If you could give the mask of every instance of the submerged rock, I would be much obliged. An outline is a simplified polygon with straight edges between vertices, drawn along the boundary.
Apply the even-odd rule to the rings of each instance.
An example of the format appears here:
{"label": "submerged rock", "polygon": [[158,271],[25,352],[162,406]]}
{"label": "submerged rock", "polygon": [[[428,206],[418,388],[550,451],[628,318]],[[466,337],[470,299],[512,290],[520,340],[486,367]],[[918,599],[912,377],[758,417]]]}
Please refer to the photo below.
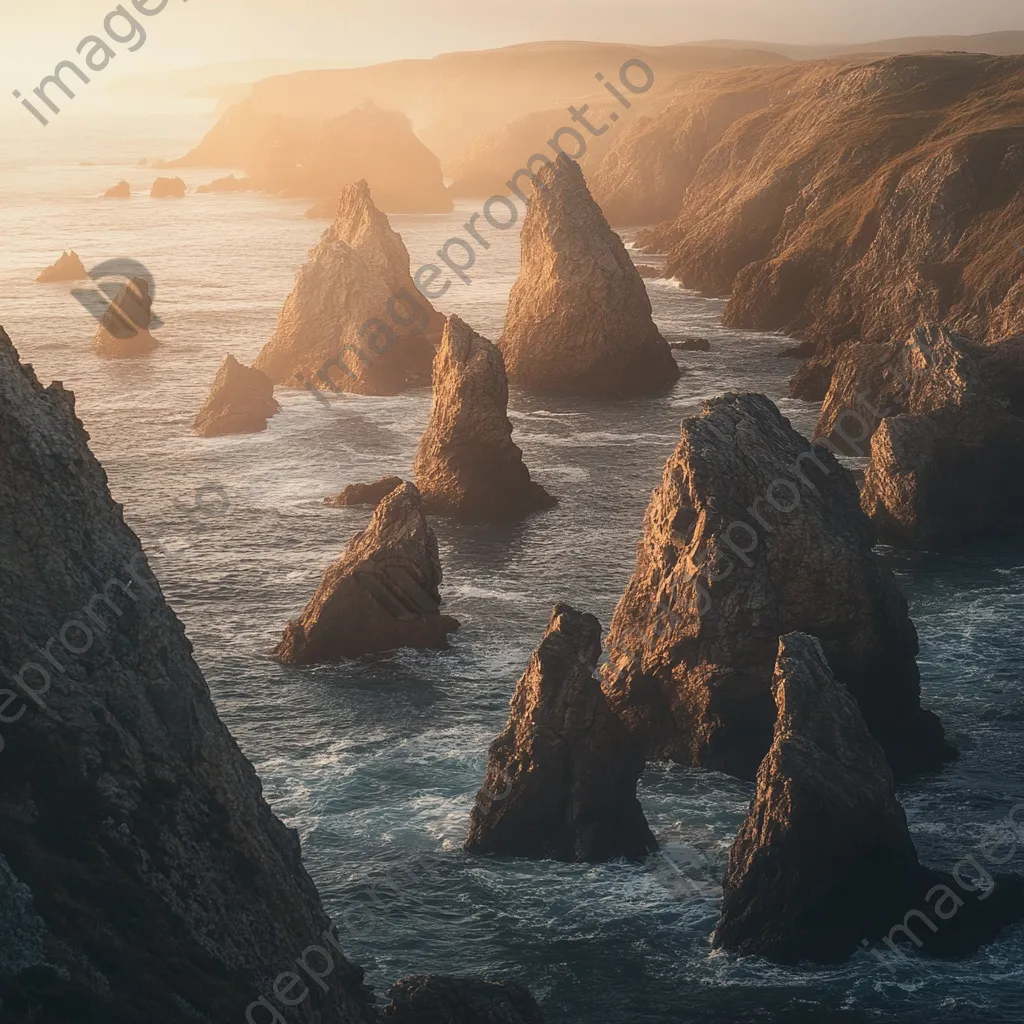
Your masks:
{"label": "submerged rock", "polygon": [[386,217],[375,208],[364,182],[346,189],[334,220],[312,252],[284,306],[274,335],[253,363],[276,384],[375,395],[389,395],[428,381],[433,357],[432,332],[440,333],[441,318],[415,288],[409,276],[409,256],[399,236],[391,230]]}
{"label": "submerged rock", "polygon": [[126,524],[74,410],[74,396],[58,383],[43,388],[0,330],[0,503],[0,674],[3,678],[0,790],[0,907],[13,903],[13,912],[0,914],[0,982],[4,1020],[66,1022],[84,1020],[187,1022],[242,1020],[248,1007],[312,942],[331,947],[334,969],[288,1017],[298,1024],[332,1021],[369,1024],[376,1019],[361,973],[341,954],[313,883],[303,866],[298,836],[275,817],[261,794],[261,782],[219,718],[182,624],[168,605],[137,538]]}
{"label": "submerged rock", "polygon": [[707,339],[696,337],[691,337],[675,342],[670,342],[669,346],[671,350],[708,352],[711,348],[710,343]]}
{"label": "submerged rock", "polygon": [[594,672],[601,655],[601,626],[596,618],[561,604],[554,609],[547,631],[513,693],[508,725],[490,747],[485,785],[472,812],[466,847],[468,852],[572,861],[600,861],[622,857],[638,860],[658,848],[635,793],[645,761],[610,708]]}
{"label": "submerged rock", "polygon": [[390,476],[385,476],[372,483],[358,483],[348,486],[338,495],[332,498],[324,499],[324,504],[333,507],[346,507],[364,505],[370,505],[376,508],[385,497],[405,482],[400,477]]}
{"label": "submerged rock", "polygon": [[96,332],[95,341],[99,355],[114,358],[129,358],[146,354],[159,346],[149,330],[152,320],[152,301],[147,280],[133,277],[122,289],[117,297],[110,305]]}
{"label": "submerged rock", "polygon": [[64,251],[55,263],[42,271],[36,279],[36,283],[57,283],[75,281],[88,278],[88,274],[78,255],[73,250],[70,252]]}
{"label": "submerged rock", "polygon": [[828,963],[841,961],[872,940],[906,941],[916,934],[915,944],[937,955],[967,955],[1011,922],[1024,917],[1024,886],[1020,877],[1004,876],[994,882],[999,891],[990,905],[971,897],[967,906],[957,893],[978,892],[952,876],[923,867],[919,862],[884,754],[870,733],[855,700],[835,678],[818,640],[797,632],[780,638],[772,685],[777,712],[772,745],[758,772],[756,796],[730,853],[721,913],[712,941],[716,947],[787,963],[805,960]]}
{"label": "submerged rock", "polygon": [[447,634],[458,628],[458,621],[440,613],[442,572],[436,538],[424,515],[419,492],[411,483],[402,483],[379,504],[368,527],[354,537],[341,557],[326,570],[321,584],[297,620],[288,625],[274,653],[283,662],[306,665],[329,662],[407,647],[438,650],[447,646]]}
{"label": "submerged rock", "polygon": [[109,198],[126,199],[131,197],[131,186],[127,181],[123,180],[109,189],[103,194],[102,198]]}
{"label": "submerged rock", "polygon": [[429,424],[421,440],[414,464],[416,481],[428,510],[469,519],[514,519],[555,504],[555,499],[531,479],[521,451],[512,440],[512,425],[507,416],[508,386],[502,355],[498,349],[454,315],[448,318],[439,352],[434,361],[433,402]]}
{"label": "submerged rock", "polygon": [[443,976],[414,976],[400,979],[387,993],[390,1002],[381,1010],[383,1019],[391,1024],[544,1024],[540,1008],[528,990],[521,985]]}
{"label": "submerged rock", "polygon": [[159,199],[170,198],[184,198],[187,190],[185,183],[181,178],[171,178],[159,177],[154,183],[151,190],[151,198]]}
{"label": "submerged rock", "polygon": [[770,745],[775,714],[770,687],[778,637],[795,630],[819,637],[838,679],[851,690],[898,775],[933,767],[954,756],[937,717],[921,708],[917,634],[895,579],[873,552],[874,530],[861,510],[854,479],[825,448],[810,445],[763,395],[730,395],[705,403],[701,413],[683,420],[682,436],[647,511],[634,574],[616,610],[608,639],[609,661],[605,667],[606,693],[648,755],[752,778]]}
{"label": "submerged rock", "polygon": [[210,394],[192,426],[195,432],[206,437],[260,432],[266,429],[268,419],[277,413],[279,405],[273,396],[273,384],[262,372],[245,366],[229,354],[219,369]]}
{"label": "submerged rock", "polygon": [[653,322],[650,301],[643,282],[618,235],[612,230],[590,194],[578,165],[564,156],[540,169],[521,234],[522,268],[510,296],[501,347],[511,383],[541,392],[589,395],[664,393],[679,378],[679,370],[666,343]]}

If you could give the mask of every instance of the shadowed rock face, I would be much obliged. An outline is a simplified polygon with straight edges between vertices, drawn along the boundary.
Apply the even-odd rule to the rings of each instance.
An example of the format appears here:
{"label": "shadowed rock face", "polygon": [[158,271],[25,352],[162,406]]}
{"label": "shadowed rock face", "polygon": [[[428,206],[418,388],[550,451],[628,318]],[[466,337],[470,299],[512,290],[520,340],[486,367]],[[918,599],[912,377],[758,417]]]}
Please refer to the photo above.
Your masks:
{"label": "shadowed rock face", "polygon": [[57,283],[81,280],[88,278],[88,274],[78,255],[73,251],[69,252],[65,251],[55,263],[42,271],[36,279],[36,283]]}
{"label": "shadowed rock face", "polygon": [[[58,1024],[97,1019],[139,1024],[242,1020],[247,1006],[329,925],[312,882],[302,866],[298,837],[275,817],[263,799],[256,774],[220,721],[182,625],[166,602],[135,536],[108,492],[106,476],[87,446],[87,435],[74,413],[74,396],[57,383],[44,390],[0,330],[0,520],[0,674],[3,678],[0,768],[0,906],[15,908],[0,917],[0,990],[5,1020],[44,1020]],[[336,954],[336,970],[305,1004],[288,1012],[296,1022],[362,1024],[374,1019],[358,970]]]}
{"label": "shadowed rock face", "polygon": [[159,346],[149,330],[152,320],[152,301],[147,280],[133,277],[123,288],[117,297],[110,305],[96,332],[95,338],[98,354],[112,358],[129,358],[146,354]]}
{"label": "shadowed rock face", "polygon": [[618,606],[609,632],[605,685],[610,700],[648,754],[751,778],[770,745],[775,714],[770,687],[779,635],[802,630],[820,639],[837,678],[851,690],[898,775],[932,767],[953,756],[937,717],[921,709],[917,634],[895,580],[873,552],[874,531],[861,510],[853,477],[825,448],[813,448],[763,395],[731,395],[705,403],[702,413],[683,420],[681,440],[647,509],[635,572]]}
{"label": "shadowed rock face", "polygon": [[[872,737],[853,697],[834,677],[818,640],[797,632],[780,638],[772,686],[777,715],[772,746],[759,769],[755,799],[730,853],[721,914],[712,941],[716,947],[788,963],[806,960],[828,963],[842,961],[870,940],[908,938],[900,929],[908,919],[927,952],[945,956],[966,955],[994,937],[1002,927],[1024,915],[1024,886],[1018,876],[1000,876],[991,904],[977,900],[953,877],[920,865],[883,751]],[[932,923],[905,915],[918,908]]]}
{"label": "shadowed rock face", "polygon": [[193,428],[200,436],[210,437],[232,434],[257,433],[266,429],[268,419],[280,409],[273,395],[273,384],[262,372],[245,366],[229,354],[220,367],[210,394],[196,418]]}
{"label": "shadowed rock face", "polygon": [[365,181],[345,188],[333,222],[312,252],[283,308],[275,333],[253,364],[279,386],[303,386],[372,395],[397,394],[409,386],[428,382],[434,352],[431,337],[439,336],[443,320],[416,289],[409,275],[409,257],[399,235],[392,231],[386,217],[375,208]]}
{"label": "shadowed rock face", "polygon": [[501,352],[454,315],[447,322],[441,346],[434,362],[433,403],[429,424],[422,438],[415,461],[416,480],[428,511],[469,519],[505,520],[519,518],[533,511],[553,506],[557,502],[538,484],[532,481],[521,451],[511,439],[512,425],[507,416],[508,386]]}
{"label": "shadowed rock face", "polygon": [[610,708],[594,673],[601,654],[601,626],[596,618],[560,604],[554,610],[546,633],[513,694],[508,725],[490,747],[485,785],[472,812],[466,847],[468,852],[572,861],[600,861],[622,857],[638,860],[658,848],[636,796],[636,786],[645,761]]}
{"label": "shadowed rock face", "polygon": [[376,508],[385,497],[404,483],[400,477],[386,476],[372,483],[359,483],[347,486],[339,495],[324,500],[324,504],[333,507],[344,507],[364,505],[370,505]]}
{"label": "shadowed rock face", "polygon": [[543,1024],[543,1017],[539,1007],[529,991],[517,984],[455,978],[443,976],[416,976],[401,979],[387,992],[391,1002],[382,1009],[383,1020],[391,1024]]}
{"label": "shadowed rock face", "polygon": [[510,383],[540,392],[588,395],[643,394],[665,392],[678,378],[680,372],[665,341],[654,324],[647,291],[620,238],[610,227],[591,196],[578,165],[564,156],[540,169],[521,234],[522,268],[511,293],[501,345]]}
{"label": "shadowed rock face", "polygon": [[288,625],[274,653],[281,661],[298,664],[332,662],[405,647],[435,649],[447,647],[447,634],[458,628],[458,621],[440,613],[442,572],[435,535],[425,519],[418,489],[406,482],[383,499],[366,530],[357,533],[342,556],[328,568],[318,589],[297,620]]}

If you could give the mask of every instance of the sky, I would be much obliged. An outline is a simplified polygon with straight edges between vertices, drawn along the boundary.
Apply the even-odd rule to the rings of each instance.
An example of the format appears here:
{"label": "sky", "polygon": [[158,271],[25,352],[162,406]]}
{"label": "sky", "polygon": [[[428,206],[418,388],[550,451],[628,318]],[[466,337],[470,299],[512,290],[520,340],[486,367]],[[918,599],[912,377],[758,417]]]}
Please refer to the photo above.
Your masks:
{"label": "sky", "polygon": [[[859,42],[904,35],[967,34],[1024,27],[1024,6],[1017,0],[768,0],[481,0],[145,0],[135,2],[158,12],[146,17],[133,12],[146,29],[147,41],[133,53],[120,46],[103,79],[234,61],[283,57],[322,61],[324,66],[351,66],[407,57],[424,57],[455,50],[488,48],[541,39],[580,39],[664,43],[726,38],[800,43]],[[109,0],[0,0],[0,85],[12,90],[50,73],[58,61],[75,57],[76,46],[85,35],[103,32],[104,18],[118,5]],[[114,31],[125,31],[126,23],[118,21]],[[133,0],[122,0],[130,13]]]}

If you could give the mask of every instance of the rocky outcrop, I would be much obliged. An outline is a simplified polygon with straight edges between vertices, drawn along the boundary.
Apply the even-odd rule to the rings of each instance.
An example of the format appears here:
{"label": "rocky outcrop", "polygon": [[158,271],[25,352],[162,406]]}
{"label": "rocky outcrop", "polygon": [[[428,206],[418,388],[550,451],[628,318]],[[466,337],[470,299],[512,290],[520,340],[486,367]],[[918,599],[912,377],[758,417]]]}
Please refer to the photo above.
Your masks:
{"label": "rocky outcrop", "polygon": [[184,198],[187,190],[185,183],[181,178],[173,178],[159,177],[154,183],[151,190],[151,198],[157,199],[176,198]]}
{"label": "rocky outcrop", "polygon": [[123,180],[109,189],[103,194],[102,198],[107,198],[126,199],[131,198],[131,189],[130,185],[127,181]]}
{"label": "rocky outcrop", "polygon": [[401,648],[440,649],[447,646],[447,634],[458,628],[458,621],[440,613],[442,572],[436,538],[424,515],[420,494],[413,484],[405,483],[380,502],[368,527],[355,536],[341,557],[326,570],[323,581],[297,620],[289,624],[274,652],[281,661],[303,665],[330,662]]}
{"label": "rocky outcrop", "polygon": [[441,345],[434,362],[433,399],[430,420],[419,446],[414,465],[416,481],[428,510],[467,519],[513,520],[557,503],[540,485],[532,481],[521,451],[511,439],[512,425],[507,416],[508,386],[502,355],[499,350],[453,314],[447,321]]}
{"label": "rocky outcrop", "polygon": [[245,366],[229,354],[219,369],[209,396],[196,418],[193,428],[196,433],[206,437],[260,432],[266,429],[268,421],[280,408],[273,396],[273,383],[262,372]]}
{"label": "rocky outcrop", "polygon": [[253,363],[276,384],[376,395],[396,394],[408,387],[429,382],[434,349],[432,338],[438,338],[444,321],[418,291],[410,278],[408,251],[385,217],[374,205],[365,181],[344,189],[334,221],[313,250],[284,306],[274,335]]}
{"label": "rocky outcrop", "polygon": [[[4,1019],[65,1024],[90,1019],[140,1024],[243,1020],[248,1004],[274,991],[274,979],[330,927],[313,884],[303,867],[297,835],[274,816],[261,794],[260,780],[220,720],[182,624],[167,604],[138,540],[126,524],[74,410],[74,396],[58,383],[43,388],[0,330],[0,498],[6,511],[0,519],[0,674],[3,678],[0,792],[0,907],[13,908],[0,915],[0,991]],[[372,996],[362,987],[362,971],[335,951],[333,972],[288,1014],[296,1023],[372,1024]]]}
{"label": "rocky outcrop", "polygon": [[1002,927],[1024,916],[1024,885],[1020,876],[1002,876],[996,882],[996,898],[960,900],[969,888],[956,877],[923,867],[918,859],[884,754],[871,735],[856,702],[834,676],[818,640],[796,632],[781,638],[771,687],[777,710],[772,747],[758,770],[756,796],[730,853],[721,913],[712,941],[716,947],[791,964],[800,961],[839,962],[873,940],[909,940],[902,928],[912,921],[916,945],[935,955],[966,955],[995,937]]}
{"label": "rocky outcrop", "polygon": [[414,976],[401,979],[388,992],[389,1004],[382,1009],[383,1020],[389,1024],[544,1024],[540,1008],[528,990],[517,984],[437,976]]}
{"label": "rocky outcrop", "polygon": [[701,413],[683,420],[681,439],[648,506],[634,574],[616,610],[609,635],[605,685],[610,700],[648,755],[752,778],[770,745],[775,714],[770,687],[778,637],[796,630],[820,639],[836,676],[852,692],[898,775],[935,766],[953,755],[937,717],[921,708],[917,634],[896,581],[874,553],[875,533],[861,509],[853,477],[824,446],[811,446],[763,395],[730,395],[706,403]]}
{"label": "rocky outcrop", "polygon": [[[991,341],[1024,329],[1022,263],[1013,241],[1024,211],[1024,139],[1018,130],[1024,115],[1024,58],[936,53],[896,56],[868,63],[802,62],[781,73],[775,69],[749,69],[750,84],[763,83],[754,107],[736,107],[735,116],[714,138],[687,184],[674,220],[641,237],[641,243],[668,254],[668,271],[687,287],[730,299],[723,318],[728,325],[796,334],[816,340],[883,342],[906,335],[922,322],[941,321],[976,341]],[[684,132],[691,113],[682,101],[672,123],[660,117],[656,133]],[[711,92],[718,77],[724,97],[732,90],[732,71],[705,78],[702,89]],[[638,148],[628,164],[642,174],[644,152]]]}
{"label": "rocky outcrop", "polygon": [[199,186],[195,191],[199,194],[233,194],[257,190],[255,183],[251,178],[237,178],[233,173],[227,176],[215,179],[208,184]]}
{"label": "rocky outcrop", "polygon": [[706,339],[698,337],[691,337],[676,341],[668,342],[671,350],[709,352],[711,347],[710,342]]}
{"label": "rocky outcrop", "polygon": [[468,852],[572,861],[600,861],[622,857],[638,860],[658,848],[635,793],[645,762],[610,707],[594,673],[602,651],[599,620],[563,604],[554,608],[547,632],[514,690],[508,725],[490,747],[485,784],[472,813],[466,847]]}
{"label": "rocky outcrop", "polygon": [[511,383],[540,392],[588,395],[643,394],[665,392],[679,378],[679,369],[653,321],[650,301],[643,283],[619,236],[612,230],[590,194],[578,165],[563,155],[556,162],[540,168],[521,234],[522,261],[520,274],[510,295],[501,347]]}
{"label": "rocky outcrop", "polygon": [[88,278],[88,274],[77,253],[64,251],[55,263],[42,271],[36,279],[36,283],[56,283],[76,281]]}
{"label": "rocky outcrop", "polygon": [[324,499],[324,504],[333,507],[347,507],[365,505],[370,505],[376,508],[384,498],[405,482],[399,477],[385,476],[372,483],[358,483],[348,486],[337,496],[330,498]]}
{"label": "rocky outcrop", "polygon": [[112,301],[95,334],[95,341],[99,355],[114,358],[129,358],[144,355],[159,346],[149,329],[152,323],[152,301],[147,280],[133,277],[122,289],[117,298]]}

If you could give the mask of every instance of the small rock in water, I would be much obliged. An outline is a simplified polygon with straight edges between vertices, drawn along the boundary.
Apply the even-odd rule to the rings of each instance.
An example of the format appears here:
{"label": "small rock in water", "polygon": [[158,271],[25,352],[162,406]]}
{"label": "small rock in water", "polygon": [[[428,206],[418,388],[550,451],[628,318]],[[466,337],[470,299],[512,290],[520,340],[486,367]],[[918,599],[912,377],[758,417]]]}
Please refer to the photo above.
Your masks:
{"label": "small rock in water", "polygon": [[158,347],[157,341],[150,333],[149,328],[152,322],[152,301],[147,280],[133,277],[110,305],[96,332],[95,341],[99,355],[115,358],[128,358],[143,355]]}
{"label": "small rock in water", "polygon": [[384,1020],[393,1024],[544,1024],[542,1013],[536,1001],[526,988],[518,984],[432,975],[401,978],[388,992],[389,1003],[381,1011]]}
{"label": "small rock in water", "polygon": [[151,198],[159,199],[170,198],[184,198],[186,194],[186,186],[184,181],[180,178],[166,178],[162,177],[155,180],[151,190]]}
{"label": "small rock in water", "polygon": [[111,198],[126,199],[131,197],[131,188],[129,182],[123,180],[109,189],[101,196],[104,198]]}
{"label": "small rock in water", "polygon": [[266,375],[241,363],[229,354],[221,365],[210,394],[192,426],[195,432],[206,437],[260,432],[266,429],[268,419],[277,413],[279,405],[273,396],[273,384]]}
{"label": "small rock in water", "polygon": [[372,483],[358,483],[347,486],[339,495],[331,498],[324,499],[324,504],[333,507],[346,507],[368,505],[376,508],[385,497],[404,483],[400,477],[392,476],[385,476]]}
{"label": "small rock in water", "polygon": [[36,279],[36,283],[54,283],[67,282],[87,279],[89,275],[77,254],[73,250],[70,252],[64,251],[55,263],[41,272]]}

